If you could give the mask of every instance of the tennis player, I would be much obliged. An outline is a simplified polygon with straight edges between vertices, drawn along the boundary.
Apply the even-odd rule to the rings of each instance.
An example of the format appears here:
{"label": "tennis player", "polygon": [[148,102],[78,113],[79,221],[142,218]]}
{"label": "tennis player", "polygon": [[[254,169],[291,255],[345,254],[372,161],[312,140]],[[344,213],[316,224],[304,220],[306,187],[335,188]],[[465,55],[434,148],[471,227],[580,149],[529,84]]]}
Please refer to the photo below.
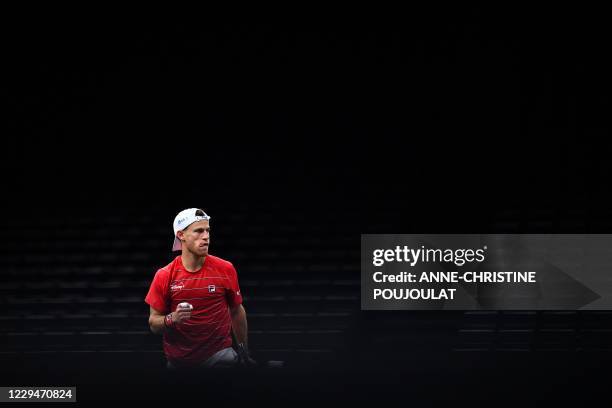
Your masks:
{"label": "tennis player", "polygon": [[[168,368],[231,367],[256,364],[248,355],[247,336],[247,319],[238,282],[237,272],[231,262],[209,254],[210,236],[210,217],[201,209],[191,208],[182,211],[175,217],[173,225],[175,238],[172,250],[182,252],[174,260],[156,272],[145,300],[150,307],[149,325],[153,333],[163,334],[163,346]],[[233,341],[232,336],[235,340],[239,353],[232,347]]]}

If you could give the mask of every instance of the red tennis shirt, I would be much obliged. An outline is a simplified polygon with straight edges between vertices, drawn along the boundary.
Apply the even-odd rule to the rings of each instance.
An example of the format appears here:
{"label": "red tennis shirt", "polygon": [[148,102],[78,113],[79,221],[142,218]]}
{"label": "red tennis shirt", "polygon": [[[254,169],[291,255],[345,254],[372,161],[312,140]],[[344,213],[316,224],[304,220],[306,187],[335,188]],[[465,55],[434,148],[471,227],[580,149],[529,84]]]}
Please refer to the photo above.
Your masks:
{"label": "red tennis shirt", "polygon": [[198,365],[220,350],[231,346],[231,319],[228,306],[234,307],[241,304],[242,300],[236,271],[232,263],[211,255],[207,255],[200,270],[193,272],[186,271],[179,254],[171,263],[157,271],[145,299],[146,303],[161,313],[166,314],[176,310],[178,303],[187,302],[193,306],[191,318],[166,330],[163,335],[163,346],[166,357],[174,366],[185,367]]}

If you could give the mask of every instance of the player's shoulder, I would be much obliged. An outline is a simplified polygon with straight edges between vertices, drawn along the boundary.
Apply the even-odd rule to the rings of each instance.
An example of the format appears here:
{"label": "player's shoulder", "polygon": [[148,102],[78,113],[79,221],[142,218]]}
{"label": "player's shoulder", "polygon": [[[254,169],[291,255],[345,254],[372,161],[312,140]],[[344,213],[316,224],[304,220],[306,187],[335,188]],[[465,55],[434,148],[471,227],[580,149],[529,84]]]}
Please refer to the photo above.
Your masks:
{"label": "player's shoulder", "polygon": [[227,269],[234,269],[234,268],[233,264],[229,261],[219,257],[212,255],[208,254],[207,257],[207,261],[209,261],[211,265]]}
{"label": "player's shoulder", "polygon": [[175,270],[177,266],[179,257],[177,257],[174,259],[168,264],[163,267],[158,269],[155,275],[159,275],[159,277],[168,277],[172,275],[172,274]]}

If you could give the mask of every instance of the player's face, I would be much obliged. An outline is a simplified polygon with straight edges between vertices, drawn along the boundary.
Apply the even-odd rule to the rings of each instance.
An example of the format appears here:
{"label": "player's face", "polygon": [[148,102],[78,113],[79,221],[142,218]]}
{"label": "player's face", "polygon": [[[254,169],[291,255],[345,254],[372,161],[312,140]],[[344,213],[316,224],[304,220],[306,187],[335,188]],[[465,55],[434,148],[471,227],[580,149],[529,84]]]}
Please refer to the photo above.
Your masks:
{"label": "player's face", "polygon": [[183,231],[183,236],[185,240],[183,244],[186,246],[189,251],[200,256],[207,256],[210,242],[210,230],[209,221],[202,220],[191,224],[187,229]]}

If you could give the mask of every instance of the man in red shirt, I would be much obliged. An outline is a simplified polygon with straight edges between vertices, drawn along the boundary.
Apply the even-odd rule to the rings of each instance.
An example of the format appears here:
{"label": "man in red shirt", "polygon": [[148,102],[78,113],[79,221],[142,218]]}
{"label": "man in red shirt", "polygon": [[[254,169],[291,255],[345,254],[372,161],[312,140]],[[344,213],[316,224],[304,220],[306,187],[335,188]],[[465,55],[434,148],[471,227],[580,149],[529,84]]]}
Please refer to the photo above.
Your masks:
{"label": "man in red shirt", "polygon": [[[181,250],[181,255],[176,257],[172,262],[157,271],[145,300],[150,307],[149,325],[153,333],[163,334],[163,348],[170,368],[217,367],[228,367],[240,365],[241,358],[232,347],[232,329],[240,350],[247,350],[247,318],[244,310],[236,271],[232,263],[209,254],[210,235],[209,216],[201,209],[191,208],[180,212],[175,218],[173,227],[175,235],[173,251]],[[242,357],[243,363],[253,364],[246,351]]]}

